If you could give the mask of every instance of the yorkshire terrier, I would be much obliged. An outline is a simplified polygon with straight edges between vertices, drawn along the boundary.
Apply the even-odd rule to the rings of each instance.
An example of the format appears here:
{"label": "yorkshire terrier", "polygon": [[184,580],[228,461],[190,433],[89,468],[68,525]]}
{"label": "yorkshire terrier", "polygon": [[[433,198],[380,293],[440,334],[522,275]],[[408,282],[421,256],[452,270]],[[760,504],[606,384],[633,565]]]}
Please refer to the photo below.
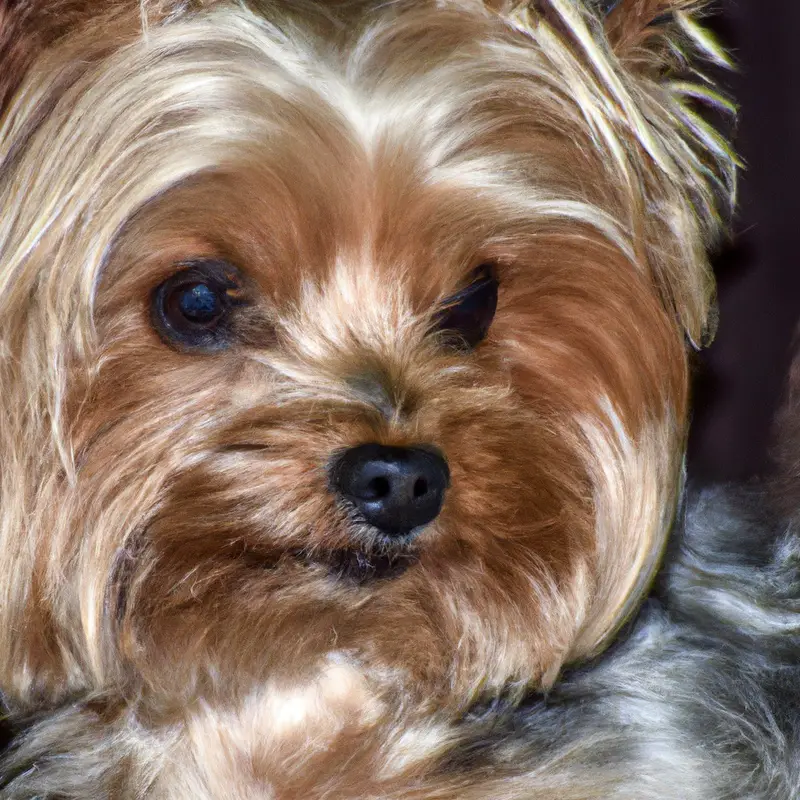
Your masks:
{"label": "yorkshire terrier", "polygon": [[[540,746],[531,721],[524,758],[501,726],[563,672],[603,651],[640,603],[658,564],[680,495],[687,416],[688,351],[707,335],[713,282],[705,255],[732,200],[735,158],[695,108],[697,101],[726,106],[693,63],[726,59],[699,22],[694,0],[0,0],[0,688],[18,738],[0,771],[5,798],[598,798],[617,791],[580,704],[554,719],[570,747]],[[478,747],[494,724],[506,750]],[[530,717],[547,731],[548,709]]]}

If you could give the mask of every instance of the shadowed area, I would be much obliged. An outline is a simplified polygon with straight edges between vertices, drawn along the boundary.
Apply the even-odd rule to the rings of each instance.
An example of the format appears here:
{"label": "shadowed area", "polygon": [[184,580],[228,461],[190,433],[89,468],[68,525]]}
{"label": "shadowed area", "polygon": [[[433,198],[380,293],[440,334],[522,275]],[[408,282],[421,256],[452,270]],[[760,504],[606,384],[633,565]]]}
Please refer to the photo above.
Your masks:
{"label": "shadowed area", "polygon": [[781,399],[790,359],[791,340],[800,314],[800,272],[797,268],[797,193],[794,188],[800,181],[800,157],[796,146],[800,117],[800,105],[795,87],[800,76],[800,55],[795,45],[800,28],[800,6],[787,2],[776,3],[767,14],[764,5],[753,0],[728,0],[714,24],[721,39],[727,43],[740,67],[738,74],[727,73],[719,76],[742,109],[735,144],[744,161],[734,240],[718,254],[715,265],[719,288],[720,323],[715,343],[700,355],[695,384],[694,421],[689,454],[690,473],[697,482],[745,480],[769,469],[772,422]]}

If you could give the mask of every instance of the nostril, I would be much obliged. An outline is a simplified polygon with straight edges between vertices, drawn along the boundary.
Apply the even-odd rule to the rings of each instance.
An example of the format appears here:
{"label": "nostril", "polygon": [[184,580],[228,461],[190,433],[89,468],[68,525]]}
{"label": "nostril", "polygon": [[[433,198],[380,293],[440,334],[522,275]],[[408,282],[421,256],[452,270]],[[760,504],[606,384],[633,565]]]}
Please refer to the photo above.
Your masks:
{"label": "nostril", "polygon": [[383,476],[378,476],[369,481],[363,494],[364,500],[372,500],[384,498],[391,493],[391,485],[389,479]]}
{"label": "nostril", "polygon": [[428,491],[428,481],[423,477],[419,477],[415,482],[413,488],[413,497],[418,498],[424,496]]}

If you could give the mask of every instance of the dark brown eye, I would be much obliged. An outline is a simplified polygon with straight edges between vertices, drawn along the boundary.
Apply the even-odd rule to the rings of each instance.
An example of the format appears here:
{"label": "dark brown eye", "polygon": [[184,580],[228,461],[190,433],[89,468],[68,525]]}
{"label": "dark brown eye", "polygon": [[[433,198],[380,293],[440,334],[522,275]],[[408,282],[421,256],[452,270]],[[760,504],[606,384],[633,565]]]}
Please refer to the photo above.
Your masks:
{"label": "dark brown eye", "polygon": [[153,293],[151,307],[151,315],[154,326],[165,341],[186,349],[209,351],[221,349],[229,344],[231,336],[231,318],[233,309],[241,303],[241,280],[237,270],[225,262],[213,260],[190,262],[157,287]]}
{"label": "dark brown eye", "polygon": [[436,319],[436,329],[441,331],[447,344],[465,350],[474,348],[486,337],[497,308],[499,282],[494,264],[485,263],[479,266],[473,273],[471,282],[463,289],[446,300]]}

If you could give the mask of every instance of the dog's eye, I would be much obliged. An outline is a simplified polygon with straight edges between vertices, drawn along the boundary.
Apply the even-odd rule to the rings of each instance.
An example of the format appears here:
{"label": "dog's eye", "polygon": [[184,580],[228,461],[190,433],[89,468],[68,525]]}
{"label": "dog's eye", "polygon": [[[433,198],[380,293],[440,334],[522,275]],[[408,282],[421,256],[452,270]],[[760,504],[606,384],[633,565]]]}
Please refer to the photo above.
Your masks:
{"label": "dog's eye", "polygon": [[481,265],[474,271],[469,285],[446,300],[436,319],[436,328],[442,332],[445,342],[460,349],[472,349],[485,338],[495,314],[497,305],[499,283],[495,266],[487,263]]}
{"label": "dog's eye", "polygon": [[225,262],[208,260],[192,262],[158,286],[153,294],[151,311],[154,327],[167,342],[184,348],[207,351],[220,349],[229,343],[231,331],[230,318],[232,309],[241,303],[241,283],[237,270]]}

